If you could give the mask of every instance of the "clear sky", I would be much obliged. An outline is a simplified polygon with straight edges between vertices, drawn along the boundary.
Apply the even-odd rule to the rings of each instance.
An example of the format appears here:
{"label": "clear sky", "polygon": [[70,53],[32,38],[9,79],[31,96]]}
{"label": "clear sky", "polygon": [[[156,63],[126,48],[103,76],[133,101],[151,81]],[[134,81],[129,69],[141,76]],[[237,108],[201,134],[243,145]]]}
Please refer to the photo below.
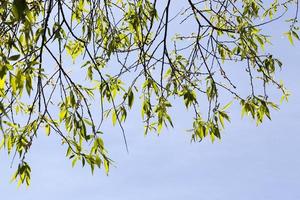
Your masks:
{"label": "clear sky", "polygon": [[174,114],[177,116],[174,129],[165,130],[160,136],[152,135],[144,137],[142,125],[138,117],[130,116],[125,126],[129,145],[130,153],[126,153],[122,138],[117,130],[112,130],[106,137],[106,145],[112,158],[115,162],[116,167],[112,167],[109,176],[106,176],[102,170],[95,170],[95,174],[92,176],[89,168],[83,168],[79,165],[74,168],[71,167],[71,163],[65,156],[65,148],[60,145],[58,139],[53,136],[48,138],[42,133],[34,144],[28,156],[32,171],[32,182],[29,188],[22,186],[18,189],[15,184],[9,181],[14,169],[9,169],[10,161],[5,152],[0,151],[0,199],[17,200],[33,200],[37,199],[50,200],[63,200],[70,199],[74,200],[93,199],[120,200],[180,200],[184,199],[193,200],[206,199],[213,200],[300,200],[300,194],[300,135],[299,127],[300,117],[300,69],[299,65],[300,51],[299,41],[294,47],[289,45],[287,39],[282,37],[281,28],[269,27],[275,36],[274,45],[271,50],[282,59],[285,66],[280,75],[292,93],[289,102],[282,105],[279,112],[273,112],[272,121],[266,121],[257,128],[254,122],[246,118],[242,119],[237,105],[231,108],[232,123],[228,125],[223,135],[222,141],[216,141],[213,145],[209,140],[199,143],[190,143],[190,135],[185,131],[191,127],[191,121],[187,121],[185,110],[178,109]]}

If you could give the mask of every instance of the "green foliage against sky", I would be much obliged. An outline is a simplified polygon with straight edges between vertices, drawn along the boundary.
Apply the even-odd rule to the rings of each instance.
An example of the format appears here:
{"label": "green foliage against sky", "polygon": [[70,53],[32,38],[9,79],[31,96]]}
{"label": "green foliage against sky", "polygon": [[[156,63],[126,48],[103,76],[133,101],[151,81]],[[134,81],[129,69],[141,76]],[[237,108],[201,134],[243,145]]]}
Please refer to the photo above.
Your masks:
{"label": "green foliage against sky", "polygon": [[[277,90],[282,96],[282,100],[286,100],[289,94],[282,83],[274,77],[284,65],[273,55],[266,50],[271,43],[272,37],[265,27],[275,22],[290,27],[283,33],[292,45],[299,39],[297,23],[298,11],[298,1],[294,0],[283,1],[237,0],[214,1],[210,0],[172,0],[159,1],[153,0],[46,0],[42,1],[22,0],[0,1],[0,123],[1,127],[0,148],[7,151],[15,162],[19,163],[12,180],[30,185],[30,167],[25,158],[38,134],[56,134],[66,147],[66,156],[72,160],[72,165],[79,161],[84,165],[89,165],[93,173],[95,167],[103,167],[108,174],[111,162],[102,140],[104,122],[109,121],[120,128],[114,131],[121,131],[127,146],[123,124],[130,115],[130,110],[138,106],[145,126],[145,134],[152,132],[159,134],[164,126],[174,126],[170,110],[175,99],[176,103],[181,102],[191,113],[192,141],[200,141],[208,136],[213,141],[221,138],[221,133],[226,121],[230,121],[229,108],[233,102],[238,102],[241,108],[242,115],[247,115],[256,120],[257,124],[262,123],[265,117],[270,118],[270,109],[278,109],[278,100],[268,94],[268,90]],[[231,76],[228,66],[233,64],[240,67],[247,79],[239,80]],[[239,86],[244,80],[249,86],[249,92],[239,91]],[[76,74],[69,71],[70,66],[80,74]],[[174,7],[181,8],[179,12]],[[228,98],[224,101],[224,95]]]}

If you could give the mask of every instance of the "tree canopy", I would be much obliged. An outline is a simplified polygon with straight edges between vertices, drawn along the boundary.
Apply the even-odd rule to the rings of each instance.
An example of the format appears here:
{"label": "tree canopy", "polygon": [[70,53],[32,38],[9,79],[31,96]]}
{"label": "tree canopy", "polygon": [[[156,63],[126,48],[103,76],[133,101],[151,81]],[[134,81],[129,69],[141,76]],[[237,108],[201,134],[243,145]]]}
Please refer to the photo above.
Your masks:
{"label": "tree canopy", "polygon": [[[208,136],[212,141],[221,138],[221,133],[225,126],[225,121],[230,121],[229,108],[234,101],[240,105],[242,114],[254,119],[258,124],[262,123],[265,117],[271,119],[270,109],[278,109],[278,101],[272,91],[279,91],[283,100],[287,100],[289,93],[281,81],[274,77],[284,65],[267,50],[272,40],[272,33],[266,27],[275,23],[288,27],[284,34],[292,45],[299,39],[297,22],[298,14],[298,0],[271,1],[253,0],[184,0],[180,1],[134,0],[43,0],[10,0],[6,1],[0,0],[0,127],[2,133],[0,137],[0,148],[7,151],[18,165],[12,180],[29,185],[31,169],[25,158],[39,133],[56,134],[66,147],[66,157],[72,160],[72,166],[79,160],[83,165],[89,165],[93,173],[95,167],[103,167],[107,174],[112,161],[105,148],[103,138],[103,123],[109,121],[120,128],[114,130],[122,133],[127,148],[125,131],[123,126],[132,109],[136,107],[141,110],[141,120],[145,126],[145,134],[152,132],[159,134],[164,126],[173,127],[172,118],[177,117],[170,114],[171,107],[182,103],[191,114],[191,141],[200,141]],[[249,91],[240,91],[240,85],[246,83],[249,87]],[[234,77],[234,70],[240,70],[245,77]],[[228,68],[233,64],[237,69]]]}

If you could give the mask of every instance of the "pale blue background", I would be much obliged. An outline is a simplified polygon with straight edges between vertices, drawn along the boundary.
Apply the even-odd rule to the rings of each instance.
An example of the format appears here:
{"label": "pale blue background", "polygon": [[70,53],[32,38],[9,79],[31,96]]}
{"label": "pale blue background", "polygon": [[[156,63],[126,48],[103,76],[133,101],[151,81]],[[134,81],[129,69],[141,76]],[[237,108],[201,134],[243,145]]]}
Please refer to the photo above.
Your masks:
{"label": "pale blue background", "polygon": [[93,177],[88,168],[82,169],[79,165],[72,169],[71,162],[64,157],[65,149],[61,147],[57,138],[53,136],[49,139],[42,134],[35,142],[28,157],[32,168],[32,185],[27,189],[23,186],[18,189],[14,183],[10,184],[9,179],[14,170],[9,168],[11,160],[7,158],[6,153],[0,151],[0,199],[14,199],[30,200],[41,199],[48,200],[52,199],[61,200],[70,199],[74,200],[93,199],[120,200],[163,200],[167,199],[178,200],[184,199],[193,200],[203,199],[208,200],[300,200],[300,133],[299,129],[300,115],[300,69],[299,65],[300,51],[299,41],[294,47],[289,45],[286,38],[282,38],[283,29],[274,26],[269,28],[275,36],[273,51],[284,61],[285,67],[282,71],[279,78],[284,79],[286,85],[292,92],[289,103],[284,103],[279,112],[273,112],[273,120],[258,127],[251,120],[245,119],[241,120],[240,113],[237,106],[233,106],[231,112],[233,116],[232,123],[227,126],[221,142],[217,141],[213,145],[208,140],[200,143],[190,143],[190,136],[185,130],[191,128],[191,121],[188,121],[184,109],[175,109],[175,129],[165,130],[159,137],[154,135],[143,137],[143,128],[138,115],[129,117],[126,125],[126,129],[130,152],[126,153],[122,139],[118,131],[113,129],[106,137],[106,144],[111,156],[116,162],[116,167],[112,167],[108,177],[100,170],[96,170]]}

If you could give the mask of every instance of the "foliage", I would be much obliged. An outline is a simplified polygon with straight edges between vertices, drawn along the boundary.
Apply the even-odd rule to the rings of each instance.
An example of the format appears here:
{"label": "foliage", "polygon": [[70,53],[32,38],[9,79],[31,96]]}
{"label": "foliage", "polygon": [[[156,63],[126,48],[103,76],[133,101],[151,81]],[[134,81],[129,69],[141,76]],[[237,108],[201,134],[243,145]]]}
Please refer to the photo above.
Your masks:
{"label": "foliage", "polygon": [[[26,161],[26,157],[37,135],[44,131],[48,135],[55,133],[60,137],[67,150],[66,154],[74,166],[77,161],[90,166],[92,171],[97,167],[103,166],[107,174],[111,163],[102,139],[103,131],[103,121],[109,118],[113,125],[119,125],[126,142],[123,126],[130,110],[141,104],[142,119],[145,124],[145,134],[151,131],[160,133],[164,126],[174,126],[170,112],[174,98],[194,113],[191,139],[199,142],[207,136],[213,141],[217,138],[221,139],[221,132],[225,125],[225,121],[230,121],[228,110],[232,102],[239,102],[243,115],[247,115],[256,120],[257,124],[262,123],[265,117],[270,118],[270,108],[279,108],[268,95],[268,89],[275,89],[281,92],[284,100],[290,95],[282,83],[275,79],[275,74],[282,68],[282,63],[273,55],[265,51],[270,43],[267,26],[285,18],[290,27],[285,34],[292,45],[299,39],[297,23],[298,1],[293,0],[266,2],[259,0],[186,1],[128,0],[47,0],[43,1],[23,0],[0,1],[0,123],[2,133],[0,147],[19,159],[19,165],[12,179],[30,185],[30,167]],[[228,68],[231,64],[243,69],[245,78],[236,79]],[[239,87],[245,79],[249,85],[249,92],[239,91]],[[231,103],[225,102],[223,95],[230,97]],[[174,12],[178,6],[184,8],[178,13]],[[83,76],[68,71],[69,67]]]}

